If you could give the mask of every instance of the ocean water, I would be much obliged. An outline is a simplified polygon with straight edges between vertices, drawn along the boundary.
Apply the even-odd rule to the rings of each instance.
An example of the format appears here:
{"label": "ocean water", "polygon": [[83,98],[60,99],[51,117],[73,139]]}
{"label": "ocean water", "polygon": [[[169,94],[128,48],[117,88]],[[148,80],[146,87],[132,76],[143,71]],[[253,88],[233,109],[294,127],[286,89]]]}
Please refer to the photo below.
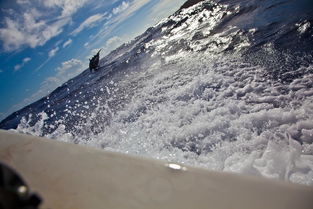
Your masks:
{"label": "ocean water", "polygon": [[57,140],[109,150],[177,162],[222,171],[239,173],[289,181],[302,184],[313,185],[313,34],[312,2],[308,1],[281,1],[271,0],[260,1],[246,0],[226,1],[203,1],[195,5],[177,12],[159,23],[131,42],[126,43],[101,60],[101,69],[95,73],[91,73],[87,70],[64,84],[46,97],[10,116],[1,123],[1,127],[17,132],[46,137]]}

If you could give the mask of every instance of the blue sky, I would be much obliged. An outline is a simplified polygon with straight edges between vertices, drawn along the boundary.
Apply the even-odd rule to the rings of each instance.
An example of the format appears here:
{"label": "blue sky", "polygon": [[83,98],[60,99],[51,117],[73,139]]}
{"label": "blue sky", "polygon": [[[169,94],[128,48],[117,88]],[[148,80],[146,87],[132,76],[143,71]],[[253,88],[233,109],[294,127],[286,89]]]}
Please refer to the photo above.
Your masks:
{"label": "blue sky", "polygon": [[169,16],[183,4],[185,0],[60,0],[0,0],[0,120],[17,110],[43,97],[69,79],[77,75],[87,68],[89,56],[102,47],[101,58],[113,49],[139,35],[149,27],[154,25],[163,18]]}

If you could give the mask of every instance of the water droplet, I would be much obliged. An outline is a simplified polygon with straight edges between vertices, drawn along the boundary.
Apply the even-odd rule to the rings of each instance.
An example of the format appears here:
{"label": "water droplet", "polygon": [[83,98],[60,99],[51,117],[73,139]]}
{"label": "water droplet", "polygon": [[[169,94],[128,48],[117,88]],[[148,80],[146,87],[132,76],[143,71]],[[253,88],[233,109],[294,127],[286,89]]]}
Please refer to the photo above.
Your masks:
{"label": "water droplet", "polygon": [[166,164],[167,167],[174,170],[185,170],[183,171],[187,170],[187,168],[178,164],[174,163],[170,163]]}

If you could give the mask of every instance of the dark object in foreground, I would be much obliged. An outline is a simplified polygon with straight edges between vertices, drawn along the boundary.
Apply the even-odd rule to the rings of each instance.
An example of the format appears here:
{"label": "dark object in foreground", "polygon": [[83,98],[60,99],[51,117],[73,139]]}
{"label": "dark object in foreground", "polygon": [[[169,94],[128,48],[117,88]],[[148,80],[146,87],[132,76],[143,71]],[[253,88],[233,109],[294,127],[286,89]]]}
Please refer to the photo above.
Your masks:
{"label": "dark object in foreground", "polygon": [[89,64],[89,68],[92,73],[93,69],[94,71],[98,70],[99,66],[99,59],[100,55],[99,55],[101,50],[101,48],[96,55],[95,55],[90,59],[88,60],[90,61]]}
{"label": "dark object in foreground", "polygon": [[41,203],[41,199],[38,195],[30,193],[29,188],[18,174],[10,168],[4,164],[0,163],[0,209],[37,209],[40,203]]}

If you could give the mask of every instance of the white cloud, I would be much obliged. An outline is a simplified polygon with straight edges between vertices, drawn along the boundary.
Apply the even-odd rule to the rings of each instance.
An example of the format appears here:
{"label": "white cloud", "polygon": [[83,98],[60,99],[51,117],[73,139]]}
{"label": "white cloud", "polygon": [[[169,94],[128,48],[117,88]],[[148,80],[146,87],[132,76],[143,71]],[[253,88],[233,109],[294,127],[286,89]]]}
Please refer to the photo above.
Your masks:
{"label": "white cloud", "polygon": [[20,4],[30,4],[30,1],[28,0],[17,0],[17,3]]}
{"label": "white cloud", "polygon": [[114,36],[110,38],[106,41],[104,48],[103,46],[103,50],[104,54],[107,54],[118,47],[126,41],[120,37],[116,36]]}
{"label": "white cloud", "polygon": [[60,67],[57,68],[57,70],[58,74],[62,75],[69,72],[69,70],[73,71],[73,69],[76,73],[77,69],[81,69],[80,68],[83,64],[80,60],[74,59],[70,59],[70,60],[63,62]]}
{"label": "white cloud", "polygon": [[57,47],[55,48],[51,50],[50,50],[48,54],[49,58],[55,56],[56,53],[59,49],[59,47]]}
{"label": "white cloud", "polygon": [[[2,42],[2,48],[6,51],[12,51],[17,50],[23,47],[29,47],[34,48],[38,46],[43,46],[47,41],[61,33],[63,29],[71,20],[72,15],[88,1],[86,0],[42,0],[34,1],[20,0],[17,2],[20,8],[12,14],[9,14],[3,18],[3,25],[0,29],[0,39]],[[21,14],[17,15],[18,11],[23,11]]]}
{"label": "white cloud", "polygon": [[45,6],[49,8],[61,8],[61,18],[66,17],[68,17],[72,15],[88,1],[86,0],[40,0],[44,6]]}
{"label": "white cloud", "polygon": [[62,32],[62,27],[68,23],[69,19],[62,19],[55,22],[49,25],[43,20],[37,20],[29,13],[25,13],[21,16],[24,19],[15,21],[7,17],[6,16],[5,21],[6,27],[0,29],[0,38],[3,42],[3,46],[5,51],[12,51],[18,49],[23,46],[28,46],[33,48],[44,45],[47,41],[56,36]]}
{"label": "white cloud", "polygon": [[14,71],[16,71],[20,69],[22,67],[20,66],[22,65],[18,64],[14,66]]}
{"label": "white cloud", "polygon": [[101,48],[95,48],[91,50],[91,54],[89,55],[90,57],[93,56],[98,53],[99,50],[101,50]]}
{"label": "white cloud", "polygon": [[36,71],[40,70],[44,65],[46,65],[59,50],[60,48],[57,46],[63,41],[59,40],[61,41],[56,42],[54,46],[56,47],[52,49],[48,52],[48,58],[38,66],[35,70]]}
{"label": "white cloud", "polygon": [[21,61],[23,62],[14,66],[14,71],[17,71],[22,68],[25,64],[31,60],[31,58],[27,57],[26,57]]}
{"label": "white cloud", "polygon": [[162,18],[167,17],[172,14],[180,8],[186,0],[170,0],[172,1],[164,0],[159,0],[159,2],[153,7],[149,13],[149,17],[146,18],[150,18],[153,23],[157,22],[158,21]]}
{"label": "white cloud", "polygon": [[119,15],[112,21],[116,23],[121,23],[123,21],[127,19],[149,2],[152,0],[137,0],[132,2],[130,2],[128,7],[123,10],[123,12],[118,13]]}
{"label": "white cloud", "polygon": [[23,59],[23,63],[26,63],[30,61],[32,59],[28,57],[27,57]]}
{"label": "white cloud", "polygon": [[71,44],[72,43],[72,39],[67,40],[69,41],[64,42],[62,47],[64,48]]}
{"label": "white cloud", "polygon": [[106,45],[108,47],[116,47],[118,43],[119,44],[120,44],[122,40],[121,39],[120,37],[116,36],[112,37],[111,38],[107,40]]}
{"label": "white cloud", "polygon": [[56,70],[56,75],[49,77],[44,81],[41,84],[40,90],[34,94],[32,95],[31,100],[34,101],[46,95],[65,82],[70,79],[82,72],[83,70],[87,68],[87,66],[82,63],[82,61],[75,59],[70,59],[70,60],[63,62]]}
{"label": "white cloud", "polygon": [[[89,40],[89,47],[91,48],[100,44],[103,44],[103,37],[106,37],[121,23],[132,16],[145,5],[151,1],[153,0],[135,0],[137,1],[133,1],[129,2],[129,6],[122,12],[118,13],[111,18],[104,25],[103,29],[93,36],[93,38]],[[134,38],[131,36],[129,36],[129,38]]]}
{"label": "white cloud", "polygon": [[122,12],[122,11],[126,10],[129,6],[129,2],[127,2],[123,1],[118,7],[114,8],[113,7],[112,13],[115,15]]}
{"label": "white cloud", "polygon": [[113,50],[115,49],[125,42],[125,39],[118,36],[114,36],[110,38],[109,38],[101,48],[94,48],[91,50],[90,51],[89,55],[86,56],[86,59],[90,59],[93,56],[101,49],[102,49],[101,52],[100,57],[104,57],[105,56]]}
{"label": "white cloud", "polygon": [[[149,11],[145,11],[150,14],[146,18],[146,19],[141,21],[141,24],[145,26],[137,28],[135,30],[129,30],[131,31],[122,38],[123,42],[128,41],[141,33],[148,27],[155,24],[163,18],[169,16],[181,6],[186,0],[158,0],[156,4],[152,7],[150,7]],[[91,48],[96,46],[103,45],[104,39],[103,37],[107,38],[113,30],[117,28],[121,23],[130,18],[146,5],[153,0],[137,0],[135,1],[129,1],[129,5],[124,11],[117,14],[113,16],[110,20],[106,22],[102,30],[97,34],[92,38],[94,39],[89,40],[89,47]],[[105,43],[104,46],[105,47],[107,43]],[[121,44],[123,43],[118,43]],[[109,50],[110,51],[113,49]]]}
{"label": "white cloud", "polygon": [[74,35],[76,35],[86,28],[94,27],[95,26],[94,23],[98,22],[104,19],[105,14],[95,14],[97,15],[93,15],[89,17],[82,23],[81,23],[79,27],[74,30],[71,34]]}

